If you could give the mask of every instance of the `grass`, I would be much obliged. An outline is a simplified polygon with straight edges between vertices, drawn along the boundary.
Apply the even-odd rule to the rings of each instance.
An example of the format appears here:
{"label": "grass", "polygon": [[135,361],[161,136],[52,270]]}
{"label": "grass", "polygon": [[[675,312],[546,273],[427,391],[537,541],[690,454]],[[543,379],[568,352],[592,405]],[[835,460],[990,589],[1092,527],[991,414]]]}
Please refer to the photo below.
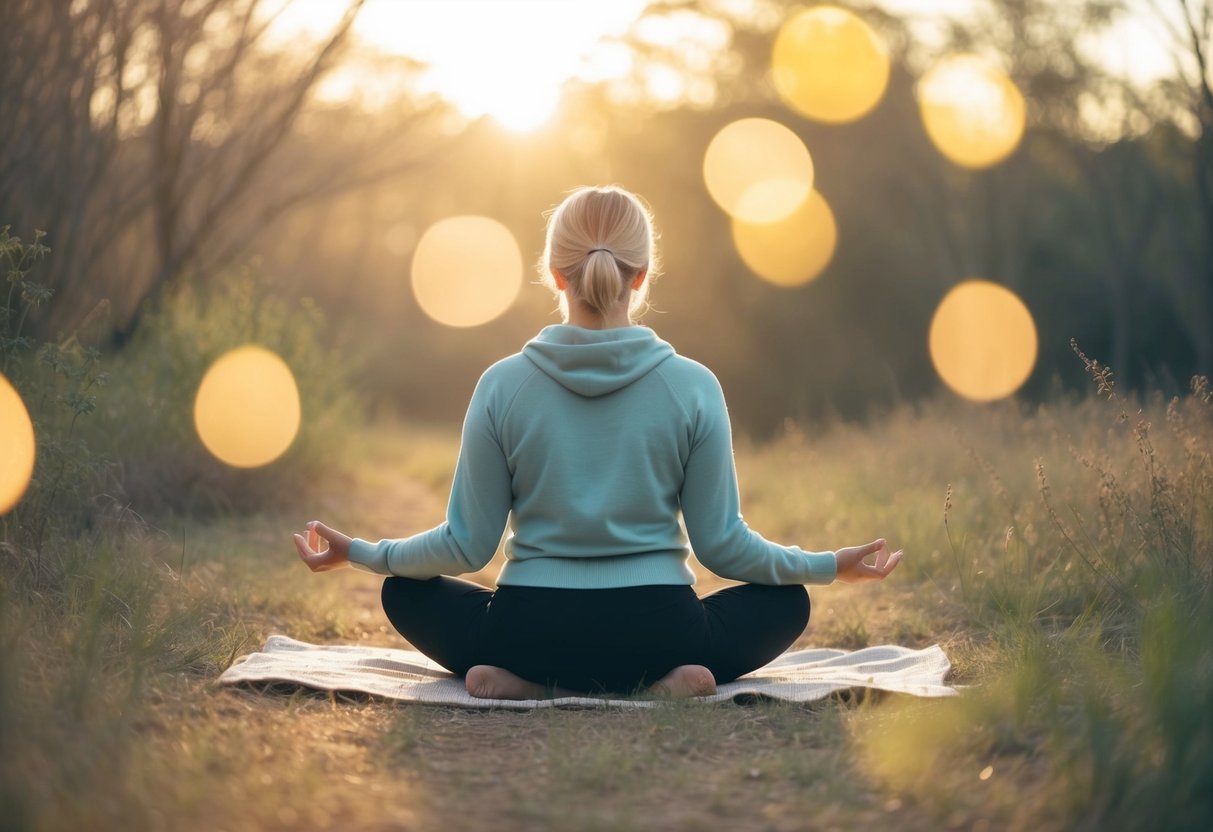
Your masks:
{"label": "grass", "polygon": [[[377,583],[358,572],[313,577],[295,561],[287,534],[315,515],[367,538],[422,530],[441,517],[458,437],[452,431],[387,424],[368,427],[314,486],[315,502],[304,507],[273,502],[245,516],[166,517],[162,529],[123,514],[53,548],[37,582],[14,548],[0,562],[0,827],[16,829],[275,829],[280,828],[843,829],[876,824],[908,829],[1204,829],[1213,818],[1213,605],[1209,604],[1213,525],[1213,417],[1204,387],[1178,402],[1090,397],[1034,408],[935,402],[893,411],[870,425],[791,429],[773,442],[737,448],[747,520],[770,537],[825,550],[885,535],[910,553],[895,577],[880,586],[816,588],[805,645],[944,644],[966,695],[946,702],[873,697],[802,708],[775,704],[706,709],[690,704],[642,712],[468,712],[312,695],[217,689],[212,680],[233,657],[278,631],[308,640],[400,644],[376,608]],[[708,592],[723,582],[705,574],[698,589]]]}
{"label": "grass", "polygon": [[[800,829],[832,799],[869,804],[878,799],[866,789],[843,784],[832,798],[826,793],[838,774],[849,771],[839,707],[813,711],[776,703],[768,706],[709,710],[689,704],[637,713],[538,712],[534,714],[496,713],[459,714],[438,709],[402,709],[396,723],[410,738],[405,751],[389,754],[393,767],[420,786],[427,813],[458,830],[490,827],[596,829],[655,828],[712,829],[727,823],[741,828],[768,827],[773,819]],[[458,734],[441,728],[449,719],[459,723]]]}

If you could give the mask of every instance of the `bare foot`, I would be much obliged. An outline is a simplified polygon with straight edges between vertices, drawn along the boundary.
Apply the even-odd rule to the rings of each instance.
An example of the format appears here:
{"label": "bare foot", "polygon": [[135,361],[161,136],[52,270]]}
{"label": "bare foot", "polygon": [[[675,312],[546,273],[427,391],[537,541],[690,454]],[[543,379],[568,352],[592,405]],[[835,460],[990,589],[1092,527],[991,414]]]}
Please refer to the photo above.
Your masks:
{"label": "bare foot", "polygon": [[478,665],[469,669],[465,676],[465,683],[468,693],[475,698],[516,700],[543,699],[548,693],[543,685],[526,680],[502,668],[488,665]]}
{"label": "bare foot", "polygon": [[700,665],[683,665],[675,668],[649,688],[651,692],[658,695],[677,699],[713,695],[716,691],[716,682],[710,670]]}

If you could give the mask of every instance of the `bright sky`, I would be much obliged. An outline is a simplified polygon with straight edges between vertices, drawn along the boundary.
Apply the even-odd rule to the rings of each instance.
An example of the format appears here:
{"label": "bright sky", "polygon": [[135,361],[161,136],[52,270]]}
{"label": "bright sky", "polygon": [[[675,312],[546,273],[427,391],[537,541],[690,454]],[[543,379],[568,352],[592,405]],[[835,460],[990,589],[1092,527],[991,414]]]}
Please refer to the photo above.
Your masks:
{"label": "bright sky", "polygon": [[[596,79],[620,75],[627,70],[626,57],[599,44],[602,39],[624,34],[646,5],[646,0],[367,0],[354,25],[358,37],[389,52],[408,55],[430,66],[423,84],[453,102],[463,114],[473,117],[490,114],[509,129],[526,130],[540,125],[556,108],[564,82],[573,77]],[[276,25],[285,31],[331,27],[344,5],[340,0],[293,0]]]}
{"label": "bright sky", "polygon": [[[422,85],[450,100],[463,114],[472,117],[488,114],[508,128],[523,131],[540,126],[555,111],[564,82],[572,78],[600,80],[623,76],[630,68],[625,48],[610,41],[626,32],[646,6],[646,0],[368,0],[354,25],[359,38],[388,52],[407,55],[429,65]],[[1175,72],[1166,52],[1160,27],[1139,18],[1116,27],[1107,37],[1088,39],[1085,47],[1112,69],[1145,80]],[[936,41],[947,17],[964,16],[981,0],[877,0],[885,9],[906,19],[915,35],[926,43]],[[305,30],[322,31],[332,26],[345,4],[340,0],[292,0],[275,27],[284,34]]]}

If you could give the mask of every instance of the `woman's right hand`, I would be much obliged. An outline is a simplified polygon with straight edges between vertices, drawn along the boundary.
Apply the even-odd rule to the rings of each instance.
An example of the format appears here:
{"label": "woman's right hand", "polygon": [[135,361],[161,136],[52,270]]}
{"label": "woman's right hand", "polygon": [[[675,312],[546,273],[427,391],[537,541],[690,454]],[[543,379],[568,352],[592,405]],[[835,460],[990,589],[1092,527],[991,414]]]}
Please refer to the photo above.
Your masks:
{"label": "woman's right hand", "polygon": [[[901,560],[904,551],[889,552],[886,540],[880,539],[862,546],[844,548],[835,551],[837,566],[836,579],[841,582],[856,583],[882,580],[889,575]],[[875,555],[874,563],[869,564],[864,560],[871,555]]]}
{"label": "woman's right hand", "polygon": [[[306,524],[307,537],[297,533],[292,536],[301,559],[314,572],[328,571],[346,566],[349,562],[349,549],[351,537],[328,527],[318,521],[311,521]],[[327,541],[327,547],[321,549],[320,539]]]}

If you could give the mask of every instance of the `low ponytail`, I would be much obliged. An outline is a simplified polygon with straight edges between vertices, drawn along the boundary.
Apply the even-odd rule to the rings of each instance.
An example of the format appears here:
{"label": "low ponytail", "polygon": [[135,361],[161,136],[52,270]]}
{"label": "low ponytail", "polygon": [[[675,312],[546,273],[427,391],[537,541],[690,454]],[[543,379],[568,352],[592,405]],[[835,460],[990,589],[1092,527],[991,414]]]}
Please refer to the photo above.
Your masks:
{"label": "low ponytail", "polygon": [[628,287],[628,282],[622,273],[614,256],[608,249],[600,248],[588,252],[577,288],[577,296],[592,309],[596,312],[604,315],[622,299]]}
{"label": "low ponytail", "polygon": [[[564,318],[568,319],[568,298],[575,298],[600,315],[605,315],[630,296],[628,311],[630,319],[645,306],[650,279],[656,274],[654,236],[650,212],[635,195],[615,186],[574,190],[551,214],[548,224],[545,249],[541,264],[541,280],[559,296]],[[567,292],[559,290],[551,274],[553,268],[568,282]],[[630,286],[642,270],[647,270],[649,276],[635,292]]]}

